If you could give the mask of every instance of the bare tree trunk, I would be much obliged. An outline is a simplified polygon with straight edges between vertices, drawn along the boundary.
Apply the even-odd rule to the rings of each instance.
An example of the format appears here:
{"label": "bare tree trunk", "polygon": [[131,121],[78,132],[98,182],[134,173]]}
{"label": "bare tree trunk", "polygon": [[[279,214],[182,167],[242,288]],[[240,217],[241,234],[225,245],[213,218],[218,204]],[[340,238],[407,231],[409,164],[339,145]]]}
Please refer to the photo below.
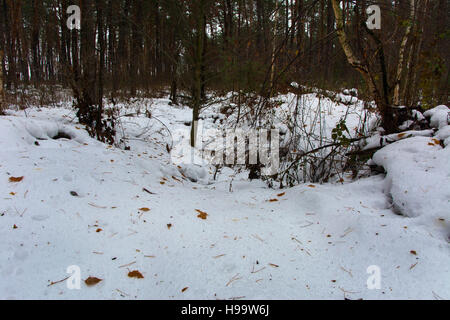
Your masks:
{"label": "bare tree trunk", "polygon": [[422,11],[423,15],[418,22],[420,25],[420,31],[415,30],[414,33],[418,35],[419,39],[414,51],[412,48],[408,58],[407,66],[406,70],[409,70],[410,77],[406,79],[405,83],[403,96],[404,100],[408,101],[408,104],[411,105],[415,104],[418,100],[419,96],[417,92],[418,91],[416,87],[417,82],[416,82],[419,71],[418,64],[419,56],[422,50],[424,26],[426,22],[426,18],[428,10],[428,5],[429,1],[425,0],[422,10],[415,10],[418,11]]}
{"label": "bare tree trunk", "polygon": [[271,62],[270,84],[271,91],[270,93],[270,97],[272,94],[274,82],[275,70],[275,54],[277,42],[276,44],[277,37],[278,21],[278,15],[279,5],[277,0],[274,15],[274,24],[272,45]]}
{"label": "bare tree trunk", "polygon": [[197,124],[199,117],[200,109],[202,101],[202,88],[204,88],[204,74],[203,76],[204,68],[204,61],[205,53],[204,49],[206,33],[205,0],[200,0],[198,4],[196,20],[196,34],[194,54],[194,78],[192,92],[192,103],[193,115],[191,127],[190,142],[191,146],[195,147],[196,143],[197,129]]}
{"label": "bare tree trunk", "polygon": [[3,52],[4,51],[0,50],[0,114],[4,113],[3,112],[4,106],[5,108],[4,101],[3,82]]}
{"label": "bare tree trunk", "polygon": [[396,107],[400,105],[400,85],[403,71],[404,55],[409,36],[415,19],[415,0],[410,0],[410,20],[407,25],[405,33],[400,46],[399,53],[398,65],[395,83],[394,94],[393,99],[393,103]]}
{"label": "bare tree trunk", "polygon": [[382,118],[382,124],[387,133],[391,132],[394,128],[394,123],[392,113],[389,104],[388,88],[387,79],[387,75],[381,41],[372,33],[369,34],[375,39],[378,44],[378,48],[377,51],[380,58],[380,65],[382,72],[383,83],[382,87],[383,89],[381,92],[378,88],[376,82],[377,75],[370,71],[368,63],[363,63],[357,58],[352,49],[348,38],[344,28],[344,19],[342,11],[337,0],[331,0],[332,2],[334,12],[336,21],[336,31],[342,48],[350,65],[361,74],[368,87],[369,91],[377,106]]}

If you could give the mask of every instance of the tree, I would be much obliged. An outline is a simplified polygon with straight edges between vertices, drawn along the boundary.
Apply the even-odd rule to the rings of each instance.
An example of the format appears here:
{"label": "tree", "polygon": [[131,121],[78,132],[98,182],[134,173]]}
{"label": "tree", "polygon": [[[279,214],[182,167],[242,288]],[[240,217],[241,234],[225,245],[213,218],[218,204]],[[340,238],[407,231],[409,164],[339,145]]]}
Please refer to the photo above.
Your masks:
{"label": "tree", "polygon": [[4,51],[0,50],[0,114],[4,113],[3,112],[4,104],[4,100],[3,81],[3,52]]}
{"label": "tree", "polygon": [[[361,24],[366,32],[376,42],[376,55],[379,59],[360,59],[354,52],[344,27],[345,25],[344,15],[337,0],[332,0],[332,4],[336,21],[336,30],[341,46],[350,65],[361,74],[369,90],[371,96],[374,100],[379,110],[382,120],[382,126],[387,132],[391,132],[395,130],[394,119],[392,109],[390,108],[389,85],[387,82],[387,73],[385,61],[383,44],[373,31],[369,30],[364,22]],[[374,71],[377,66],[379,71]]]}

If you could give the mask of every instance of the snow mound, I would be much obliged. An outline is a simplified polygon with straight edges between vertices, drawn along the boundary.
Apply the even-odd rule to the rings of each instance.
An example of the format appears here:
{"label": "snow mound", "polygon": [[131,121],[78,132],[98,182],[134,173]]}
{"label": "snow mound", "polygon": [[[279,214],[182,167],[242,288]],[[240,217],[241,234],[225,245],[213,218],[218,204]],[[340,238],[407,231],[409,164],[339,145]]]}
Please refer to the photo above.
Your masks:
{"label": "snow mound", "polygon": [[33,145],[43,145],[46,147],[61,147],[60,139],[71,140],[69,145],[78,144],[82,144],[88,141],[98,143],[94,140],[90,139],[86,131],[80,129],[78,130],[67,125],[48,120],[24,119],[12,116],[0,118],[0,135],[8,139],[0,139],[0,145],[3,149],[20,148]]}
{"label": "snow mound", "polygon": [[432,109],[428,110],[424,113],[425,118],[426,117],[430,117],[430,123],[432,127],[435,127],[440,129],[445,126],[449,125],[450,115],[450,110],[447,106],[443,105],[440,105]]}
{"label": "snow mound", "polygon": [[450,144],[450,125],[449,125],[442,127],[436,134],[436,138],[440,140],[444,141],[444,145],[447,146]]}
{"label": "snow mound", "polygon": [[421,217],[425,223],[441,219],[448,220],[450,216],[450,148],[442,148],[438,140],[426,137],[414,137],[398,141],[383,148],[374,154],[373,161],[378,165],[384,167],[387,172],[385,183],[385,190],[392,198],[393,206],[396,211],[408,217]]}

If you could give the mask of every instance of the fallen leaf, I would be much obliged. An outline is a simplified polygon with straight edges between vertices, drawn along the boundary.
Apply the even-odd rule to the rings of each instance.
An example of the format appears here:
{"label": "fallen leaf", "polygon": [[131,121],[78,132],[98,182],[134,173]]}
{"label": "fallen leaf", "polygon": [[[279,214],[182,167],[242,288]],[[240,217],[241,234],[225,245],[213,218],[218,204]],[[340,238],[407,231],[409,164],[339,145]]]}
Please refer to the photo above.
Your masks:
{"label": "fallen leaf", "polygon": [[279,200],[277,199],[270,199],[269,202],[276,202]]}
{"label": "fallen leaf", "polygon": [[202,211],[198,209],[194,209],[199,213],[197,216],[198,218],[206,220],[208,215],[207,213]]}
{"label": "fallen leaf", "polygon": [[135,271],[132,271],[128,273],[128,277],[132,278],[136,278],[141,279],[145,277],[137,270],[133,270]]}
{"label": "fallen leaf", "polygon": [[17,229],[18,228],[16,224],[14,224],[13,227],[13,229]]}
{"label": "fallen leaf", "polygon": [[415,250],[411,250],[410,253],[413,255],[417,255],[417,252]]}
{"label": "fallen leaf", "polygon": [[21,182],[23,180],[24,176],[20,176],[22,177],[11,177],[9,178],[9,182]]}
{"label": "fallen leaf", "polygon": [[87,286],[91,286],[95,285],[104,279],[100,279],[96,277],[89,277],[84,281]]}
{"label": "fallen leaf", "polygon": [[172,224],[167,224],[167,228],[170,229],[172,226]]}
{"label": "fallen leaf", "polygon": [[9,194],[13,196],[17,194],[14,192],[10,192],[11,193]]}
{"label": "fallen leaf", "polygon": [[285,192],[279,194],[276,196],[281,197],[285,195]]}
{"label": "fallen leaf", "polygon": [[150,209],[146,207],[142,207],[144,208],[140,208],[139,210],[145,212],[151,211],[150,210]]}
{"label": "fallen leaf", "polygon": [[182,289],[181,292],[185,292],[189,287],[186,287]]}
{"label": "fallen leaf", "polygon": [[317,187],[314,185],[307,185],[307,187],[313,188]]}
{"label": "fallen leaf", "polygon": [[101,227],[100,229],[99,227],[96,231],[97,233],[102,231]]}

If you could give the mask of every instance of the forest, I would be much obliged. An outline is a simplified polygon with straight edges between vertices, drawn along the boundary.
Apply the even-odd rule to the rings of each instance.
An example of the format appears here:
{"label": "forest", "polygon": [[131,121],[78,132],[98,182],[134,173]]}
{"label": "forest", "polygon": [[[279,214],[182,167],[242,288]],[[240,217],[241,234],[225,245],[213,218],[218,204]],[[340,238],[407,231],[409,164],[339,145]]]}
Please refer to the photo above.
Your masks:
{"label": "forest", "polygon": [[[266,97],[288,90],[291,83],[333,90],[349,87],[359,89],[363,98],[376,101],[380,110],[393,106],[415,107],[418,103],[425,107],[447,102],[449,83],[449,3],[444,0],[401,1],[261,0],[186,1],[156,0],[149,1],[129,0],[72,1],[60,0],[2,0],[0,48],[3,54],[2,63],[5,90],[16,90],[31,86],[37,88],[43,85],[57,85],[72,89],[79,104],[101,104],[102,96],[114,100],[117,96],[154,95],[170,87],[171,100],[175,103],[183,97],[190,106],[201,107],[207,91],[253,93]],[[372,31],[365,26],[368,19],[367,7],[375,3],[381,8],[381,29]],[[75,21],[68,9],[70,5],[78,5],[81,10],[81,27],[69,29],[66,25]],[[361,67],[348,62],[350,58],[342,48],[339,37],[340,29]],[[341,1],[336,13],[334,7]]]}

